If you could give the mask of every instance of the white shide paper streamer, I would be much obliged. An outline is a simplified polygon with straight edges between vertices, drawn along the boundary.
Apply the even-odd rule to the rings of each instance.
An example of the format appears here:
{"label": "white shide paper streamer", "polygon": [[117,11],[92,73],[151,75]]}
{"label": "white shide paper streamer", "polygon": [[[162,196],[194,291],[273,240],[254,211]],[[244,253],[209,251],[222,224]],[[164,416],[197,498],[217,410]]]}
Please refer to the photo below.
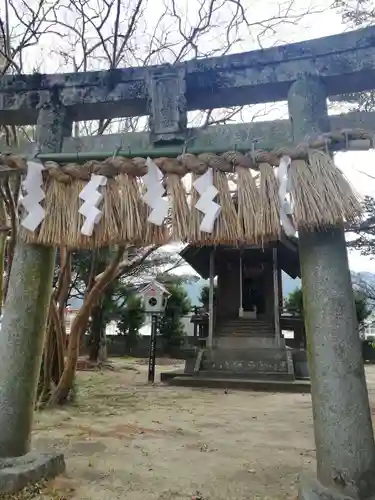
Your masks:
{"label": "white shide paper streamer", "polygon": [[42,171],[45,169],[41,163],[31,161],[27,163],[27,174],[25,179],[22,184],[23,188],[28,192],[20,201],[28,213],[21,222],[22,226],[31,231],[35,231],[44,219],[45,217],[45,211],[40,203],[45,197],[42,187],[43,183]]}
{"label": "white shide paper streamer", "polygon": [[200,227],[200,232],[212,233],[215,221],[219,215],[221,210],[220,205],[213,201],[218,194],[218,190],[213,184],[213,173],[212,168],[208,168],[206,172],[197,179],[193,184],[194,187],[201,196],[194,207],[204,214]]}
{"label": "white shide paper streamer", "polygon": [[80,199],[85,200],[78,212],[83,215],[86,219],[81,228],[81,234],[87,236],[91,236],[93,232],[95,224],[96,224],[100,221],[102,214],[101,210],[98,207],[102,200],[103,196],[98,189],[101,186],[105,186],[107,182],[107,177],[100,175],[92,174],[90,180],[82,190],[79,195]]}
{"label": "white shide paper streamer", "polygon": [[147,189],[146,193],[142,196],[144,201],[152,210],[147,220],[152,224],[159,226],[161,226],[168,214],[169,206],[168,199],[164,198],[165,190],[162,184],[163,174],[155,163],[149,158],[147,158],[146,163],[148,169],[147,173],[142,179]]}
{"label": "white shide paper streamer", "polygon": [[292,217],[293,213],[293,210],[290,199],[291,185],[290,179],[288,175],[289,168],[291,163],[291,158],[285,155],[281,157],[278,169],[279,190],[280,210],[280,219],[285,232],[287,236],[293,236],[296,234],[296,230],[294,226]]}

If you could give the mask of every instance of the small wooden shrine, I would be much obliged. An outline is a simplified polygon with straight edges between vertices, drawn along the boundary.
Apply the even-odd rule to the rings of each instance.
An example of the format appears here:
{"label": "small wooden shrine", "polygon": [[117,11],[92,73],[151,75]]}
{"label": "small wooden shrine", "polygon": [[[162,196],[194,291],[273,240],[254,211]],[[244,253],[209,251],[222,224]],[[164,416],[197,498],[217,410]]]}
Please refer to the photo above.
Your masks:
{"label": "small wooden shrine", "polygon": [[[182,250],[181,255],[188,264],[203,278],[210,280],[211,288],[210,292],[211,298],[208,308],[208,331],[207,346],[212,348],[209,355],[202,358],[203,368],[210,373],[228,371],[233,375],[254,376],[270,375],[294,378],[294,372],[291,351],[287,349],[282,334],[282,317],[283,297],[281,276],[283,271],[294,279],[300,276],[300,269],[297,239],[283,236],[277,241],[239,247],[221,245],[198,247],[189,245]],[[297,330],[304,324],[299,317],[293,325],[289,324],[288,329]],[[213,281],[216,276],[217,282],[213,301]],[[291,323],[290,317],[287,322]]]}
{"label": "small wooden shrine", "polygon": [[267,325],[275,338],[280,333],[276,331],[279,323],[275,315],[280,315],[283,303],[281,272],[283,271],[294,279],[300,276],[298,248],[297,239],[284,237],[277,242],[260,245],[250,245],[237,248],[223,245],[198,247],[189,244],[180,254],[188,264],[204,279],[210,279],[210,260],[213,253],[213,277],[217,277],[214,307],[212,312],[214,331],[214,335],[218,336],[222,332],[230,333],[234,335],[239,332],[229,332],[230,324],[236,325],[247,324],[254,326],[250,334],[257,336],[262,333],[262,329],[257,330],[257,326]]}

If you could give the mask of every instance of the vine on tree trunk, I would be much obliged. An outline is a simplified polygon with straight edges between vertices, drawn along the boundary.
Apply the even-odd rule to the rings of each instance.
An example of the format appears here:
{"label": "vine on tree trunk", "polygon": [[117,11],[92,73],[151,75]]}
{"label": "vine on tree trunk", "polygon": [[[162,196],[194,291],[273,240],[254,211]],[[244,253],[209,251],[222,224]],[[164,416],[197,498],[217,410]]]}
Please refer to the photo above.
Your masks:
{"label": "vine on tree trunk", "polygon": [[95,276],[95,252],[92,259],[83,304],[73,321],[70,332],[66,355],[64,355],[66,341],[65,322],[65,307],[69,294],[71,282],[71,255],[64,249],[60,249],[60,271],[55,288],[51,298],[42,364],[38,389],[38,399],[39,407],[51,406],[58,404],[63,404],[69,400],[73,392],[76,368],[79,354],[80,340],[87,327],[92,309],[99,305],[104,292],[113,280],[126,273],[133,272],[157,247],[150,247],[132,261],[123,258],[125,248],[119,246],[115,255],[104,271]]}
{"label": "vine on tree trunk", "polygon": [[62,404],[67,401],[70,392],[73,386],[76,366],[78,360],[80,340],[87,326],[92,308],[96,305],[106,287],[116,276],[118,267],[124,253],[124,247],[120,247],[117,252],[115,257],[106,269],[97,280],[92,288],[86,295],[83,305],[73,321],[70,333],[66,361],[62,375],[56,388],[51,395],[48,401],[48,405]]}
{"label": "vine on tree trunk", "polygon": [[39,405],[44,405],[49,399],[54,389],[58,384],[64,370],[64,354],[66,342],[65,317],[65,308],[69,293],[69,289],[71,278],[71,254],[65,249],[60,249],[60,270],[55,289],[51,297],[45,337],[44,349],[37,393],[37,397]]}

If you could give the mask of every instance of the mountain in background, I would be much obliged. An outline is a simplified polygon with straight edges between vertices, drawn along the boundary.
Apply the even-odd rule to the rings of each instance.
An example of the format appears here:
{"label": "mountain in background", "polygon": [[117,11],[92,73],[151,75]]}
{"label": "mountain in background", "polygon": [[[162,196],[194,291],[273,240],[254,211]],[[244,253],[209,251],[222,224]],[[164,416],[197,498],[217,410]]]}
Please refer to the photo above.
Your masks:
{"label": "mountain in background", "polygon": [[366,283],[371,287],[375,287],[375,275],[374,273],[366,272],[357,272],[359,273],[352,272],[353,283],[362,281]]}

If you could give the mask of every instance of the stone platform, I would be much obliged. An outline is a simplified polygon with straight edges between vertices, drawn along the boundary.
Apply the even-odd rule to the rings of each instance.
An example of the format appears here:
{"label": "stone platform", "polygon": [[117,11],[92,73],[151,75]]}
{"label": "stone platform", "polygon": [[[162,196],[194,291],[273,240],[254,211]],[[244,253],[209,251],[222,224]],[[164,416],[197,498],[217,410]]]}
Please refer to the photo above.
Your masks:
{"label": "stone platform", "polygon": [[50,479],[55,477],[65,471],[65,463],[63,454],[55,453],[44,453],[30,452],[25,455],[20,457],[8,458],[0,459],[0,493],[15,493],[21,490],[29,484],[37,482],[42,479]]}
{"label": "stone platform", "polygon": [[212,349],[201,349],[194,358],[186,359],[185,371],[167,372],[161,374],[161,380],[172,385],[219,388],[232,388],[250,390],[282,392],[310,392],[310,381],[302,380],[296,381],[291,350],[283,346],[277,346],[275,342],[269,344],[265,347],[261,344],[244,345],[245,338],[234,339],[233,337],[224,339],[220,342],[216,341]]}
{"label": "stone platform", "polygon": [[[231,338],[231,342],[222,340],[220,344],[212,349],[206,349],[198,353],[193,373],[200,372],[204,372],[207,376],[220,374],[232,378],[253,378],[257,379],[266,377],[278,380],[282,379],[289,380],[295,380],[294,373],[292,354],[288,349],[274,345],[264,347],[263,345],[255,344],[250,347],[243,344],[244,338],[235,339]],[[185,372],[189,374],[189,370],[185,368]]]}
{"label": "stone platform", "polygon": [[197,375],[193,375],[187,374],[182,371],[161,372],[161,381],[169,385],[175,386],[220,389],[226,389],[250,391],[269,392],[299,393],[306,394],[310,393],[310,382],[307,380],[276,380],[267,378],[259,379],[219,377],[212,377],[201,373]]}

